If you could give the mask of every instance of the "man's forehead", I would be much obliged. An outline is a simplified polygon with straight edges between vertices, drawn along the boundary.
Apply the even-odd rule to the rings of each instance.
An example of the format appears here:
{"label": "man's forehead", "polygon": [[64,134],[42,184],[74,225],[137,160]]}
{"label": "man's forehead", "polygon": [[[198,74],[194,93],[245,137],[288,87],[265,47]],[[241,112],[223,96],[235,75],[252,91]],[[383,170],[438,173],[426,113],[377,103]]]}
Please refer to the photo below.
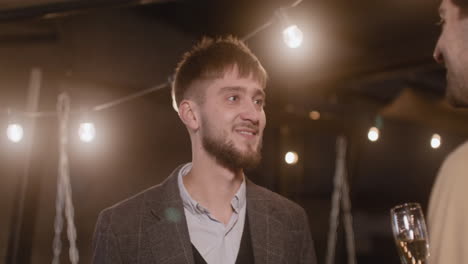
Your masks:
{"label": "man's forehead", "polygon": [[260,82],[252,78],[232,77],[227,77],[225,76],[224,78],[220,78],[213,81],[210,86],[217,87],[217,89],[224,90],[224,91],[229,90],[240,90],[244,91],[251,90],[259,90],[263,92],[264,88]]}
{"label": "man's forehead", "polygon": [[441,4],[438,10],[439,16],[443,17],[445,14],[445,8],[441,5],[443,4]]}
{"label": "man's forehead", "polygon": [[261,95],[265,96],[265,92],[263,88],[259,86],[249,86],[251,87],[245,86],[232,86],[228,85],[226,86],[220,87],[218,93],[222,94],[223,93],[232,91],[243,92],[243,93],[252,92],[256,95]]}
{"label": "man's forehead", "polygon": [[[440,16],[443,17],[449,14],[446,13],[454,13],[452,12],[459,8],[455,1],[456,0],[442,0],[440,3],[438,11]],[[462,0],[465,1],[467,0]]]}
{"label": "man's forehead", "polygon": [[220,84],[224,86],[228,86],[225,84],[232,84],[232,86],[237,86],[234,84],[244,84],[250,86],[257,86],[263,89],[264,88],[261,81],[259,80],[251,73],[249,75],[243,76],[238,72],[236,71],[227,71],[223,73],[223,74],[212,79],[212,82],[215,83]]}
{"label": "man's forehead", "polygon": [[446,0],[442,0],[439,6],[438,11],[439,15],[441,16],[445,15],[447,2]]}

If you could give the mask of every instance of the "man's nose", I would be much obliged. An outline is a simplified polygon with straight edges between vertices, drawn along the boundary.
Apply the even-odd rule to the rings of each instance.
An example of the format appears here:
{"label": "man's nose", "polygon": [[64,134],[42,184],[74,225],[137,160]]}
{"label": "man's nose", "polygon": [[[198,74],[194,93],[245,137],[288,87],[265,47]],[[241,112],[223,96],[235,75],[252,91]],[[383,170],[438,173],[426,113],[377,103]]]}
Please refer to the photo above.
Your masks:
{"label": "man's nose", "polygon": [[251,101],[250,101],[243,104],[242,109],[241,118],[245,120],[248,120],[254,123],[258,123],[260,116],[260,111],[255,103]]}
{"label": "man's nose", "polygon": [[439,40],[438,40],[433,53],[433,57],[436,62],[440,64],[444,64],[444,60],[443,55],[441,48],[441,40],[439,37]]}

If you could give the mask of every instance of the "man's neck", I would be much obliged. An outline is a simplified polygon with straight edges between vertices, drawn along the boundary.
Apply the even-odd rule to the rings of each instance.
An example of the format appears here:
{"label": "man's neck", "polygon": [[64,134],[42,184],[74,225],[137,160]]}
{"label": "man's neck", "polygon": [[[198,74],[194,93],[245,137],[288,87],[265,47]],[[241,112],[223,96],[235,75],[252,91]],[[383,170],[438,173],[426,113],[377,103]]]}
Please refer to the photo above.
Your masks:
{"label": "man's neck", "polygon": [[209,210],[212,215],[225,224],[228,223],[233,211],[232,210],[231,201],[240,187],[244,178],[243,170],[233,171],[220,165],[213,159],[210,158],[209,159],[197,160],[193,159],[191,171],[187,175],[183,177],[183,182],[191,197],[201,204],[201,205]]}

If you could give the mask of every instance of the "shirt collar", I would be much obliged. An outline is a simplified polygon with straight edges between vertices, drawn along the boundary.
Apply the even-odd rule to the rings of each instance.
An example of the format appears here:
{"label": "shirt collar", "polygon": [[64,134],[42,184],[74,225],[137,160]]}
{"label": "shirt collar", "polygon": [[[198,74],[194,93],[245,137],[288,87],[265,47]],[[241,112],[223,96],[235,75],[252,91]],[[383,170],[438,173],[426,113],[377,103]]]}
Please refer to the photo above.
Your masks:
{"label": "shirt collar", "polygon": [[[184,208],[188,210],[191,214],[209,214],[209,211],[198,203],[197,201],[192,198],[185,187],[183,183],[183,177],[189,173],[192,167],[192,163],[186,163],[180,170],[178,176],[178,185],[183,203]],[[239,213],[241,209],[245,206],[246,202],[246,181],[244,177],[239,189],[236,193],[231,201],[231,205],[233,209],[236,213]]]}
{"label": "shirt collar", "polygon": [[246,202],[246,185],[245,176],[239,188],[239,189],[236,193],[232,200],[231,199],[231,204],[233,208],[236,213],[239,213],[241,209],[245,206]]}

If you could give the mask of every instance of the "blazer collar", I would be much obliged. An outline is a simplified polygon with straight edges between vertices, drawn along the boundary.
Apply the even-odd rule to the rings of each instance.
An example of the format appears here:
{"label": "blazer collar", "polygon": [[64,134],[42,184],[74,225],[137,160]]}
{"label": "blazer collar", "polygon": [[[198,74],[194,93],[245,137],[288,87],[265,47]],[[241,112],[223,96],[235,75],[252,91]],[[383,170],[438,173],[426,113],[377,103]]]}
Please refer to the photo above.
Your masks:
{"label": "blazer collar", "polygon": [[146,199],[146,205],[149,210],[147,226],[147,230],[145,231],[148,235],[151,242],[151,250],[156,263],[181,263],[194,264],[192,248],[186,220],[177,182],[177,177],[182,166],[178,166],[171,174],[159,187],[151,190]]}
{"label": "blazer collar", "polygon": [[285,244],[286,243],[284,235],[287,231],[282,223],[278,220],[277,213],[274,208],[271,198],[271,193],[253,183],[249,180],[247,180],[247,214],[249,218],[250,230],[254,255],[255,261],[256,264],[266,264],[281,263],[284,259],[286,252],[284,252]]}
{"label": "blazer collar", "polygon": [[[146,200],[149,211],[148,217],[144,218],[148,227],[146,231],[152,242],[151,249],[156,263],[165,263],[169,260],[173,260],[166,263],[178,263],[183,260],[183,263],[194,264],[193,253],[182,201],[179,191],[177,179],[179,171],[183,166],[183,164],[173,171],[169,177],[157,188],[153,188],[148,195]],[[246,178],[247,214],[249,218],[250,230],[255,261],[256,264],[268,264],[280,263],[284,258],[285,254],[284,250],[286,241],[283,236],[287,231],[278,219],[271,200],[269,192],[258,186]],[[173,255],[181,252],[176,256]]]}

